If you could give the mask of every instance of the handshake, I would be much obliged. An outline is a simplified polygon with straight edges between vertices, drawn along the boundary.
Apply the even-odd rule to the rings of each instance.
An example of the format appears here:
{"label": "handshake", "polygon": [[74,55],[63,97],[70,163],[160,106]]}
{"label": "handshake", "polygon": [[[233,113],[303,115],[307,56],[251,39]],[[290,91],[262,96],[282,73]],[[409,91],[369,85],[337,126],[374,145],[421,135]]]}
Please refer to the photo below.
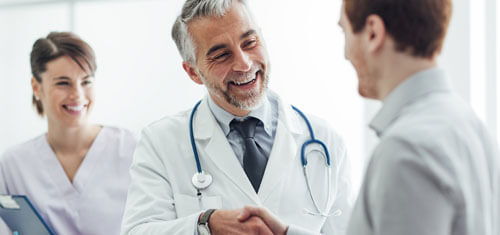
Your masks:
{"label": "handshake", "polygon": [[[278,218],[265,208],[252,206],[245,206],[244,208],[232,210],[215,210],[210,216],[208,223],[211,234],[215,235],[224,234],[242,234],[285,235],[288,229],[288,226],[283,224]],[[205,212],[200,215],[200,220]]]}

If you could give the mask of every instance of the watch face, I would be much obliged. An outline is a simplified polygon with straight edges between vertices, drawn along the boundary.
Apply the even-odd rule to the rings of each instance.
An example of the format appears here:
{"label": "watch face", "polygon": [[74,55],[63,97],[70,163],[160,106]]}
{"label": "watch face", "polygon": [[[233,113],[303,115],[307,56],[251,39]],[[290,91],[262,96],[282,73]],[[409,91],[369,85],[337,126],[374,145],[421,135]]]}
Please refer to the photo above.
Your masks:
{"label": "watch face", "polygon": [[206,224],[199,224],[198,227],[198,231],[199,235],[209,235],[211,234],[209,228]]}

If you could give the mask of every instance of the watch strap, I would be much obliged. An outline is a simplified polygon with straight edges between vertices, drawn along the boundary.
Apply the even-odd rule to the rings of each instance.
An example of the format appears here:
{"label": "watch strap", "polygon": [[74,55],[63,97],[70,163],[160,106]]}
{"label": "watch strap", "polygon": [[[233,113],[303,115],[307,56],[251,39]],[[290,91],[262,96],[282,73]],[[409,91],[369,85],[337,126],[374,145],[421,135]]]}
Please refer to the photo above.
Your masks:
{"label": "watch strap", "polygon": [[206,210],[200,219],[199,224],[203,225],[207,224],[208,226],[209,219],[212,214],[216,209],[210,209]]}

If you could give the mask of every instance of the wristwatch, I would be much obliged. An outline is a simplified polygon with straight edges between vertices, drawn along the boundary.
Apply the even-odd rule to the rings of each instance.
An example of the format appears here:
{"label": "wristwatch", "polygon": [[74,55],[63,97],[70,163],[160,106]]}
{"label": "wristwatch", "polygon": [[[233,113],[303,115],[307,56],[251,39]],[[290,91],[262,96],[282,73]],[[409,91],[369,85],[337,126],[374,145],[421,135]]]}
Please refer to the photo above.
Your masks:
{"label": "wristwatch", "polygon": [[199,235],[211,235],[211,234],[209,226],[209,219],[212,214],[215,210],[216,209],[208,209],[208,210],[204,212],[198,223],[198,231]]}

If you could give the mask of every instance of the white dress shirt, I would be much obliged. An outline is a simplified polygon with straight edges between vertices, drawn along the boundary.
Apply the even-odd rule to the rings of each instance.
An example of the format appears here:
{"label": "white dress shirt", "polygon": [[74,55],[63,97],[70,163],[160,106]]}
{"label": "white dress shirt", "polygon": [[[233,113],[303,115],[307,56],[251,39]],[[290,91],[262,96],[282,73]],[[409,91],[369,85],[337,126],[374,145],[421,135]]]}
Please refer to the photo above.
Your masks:
{"label": "white dress shirt", "polygon": [[210,110],[216,119],[219,125],[226,136],[241,165],[243,166],[243,158],[245,151],[245,146],[243,138],[238,131],[231,129],[230,124],[233,119],[243,120],[249,117],[254,117],[260,121],[257,125],[255,131],[255,140],[257,144],[262,150],[264,153],[266,158],[269,158],[272,148],[276,132],[278,120],[278,103],[277,98],[271,95],[266,95],[259,106],[255,109],[249,112],[247,116],[241,118],[234,115],[223,109],[214,102],[212,98],[208,95],[208,103]]}

